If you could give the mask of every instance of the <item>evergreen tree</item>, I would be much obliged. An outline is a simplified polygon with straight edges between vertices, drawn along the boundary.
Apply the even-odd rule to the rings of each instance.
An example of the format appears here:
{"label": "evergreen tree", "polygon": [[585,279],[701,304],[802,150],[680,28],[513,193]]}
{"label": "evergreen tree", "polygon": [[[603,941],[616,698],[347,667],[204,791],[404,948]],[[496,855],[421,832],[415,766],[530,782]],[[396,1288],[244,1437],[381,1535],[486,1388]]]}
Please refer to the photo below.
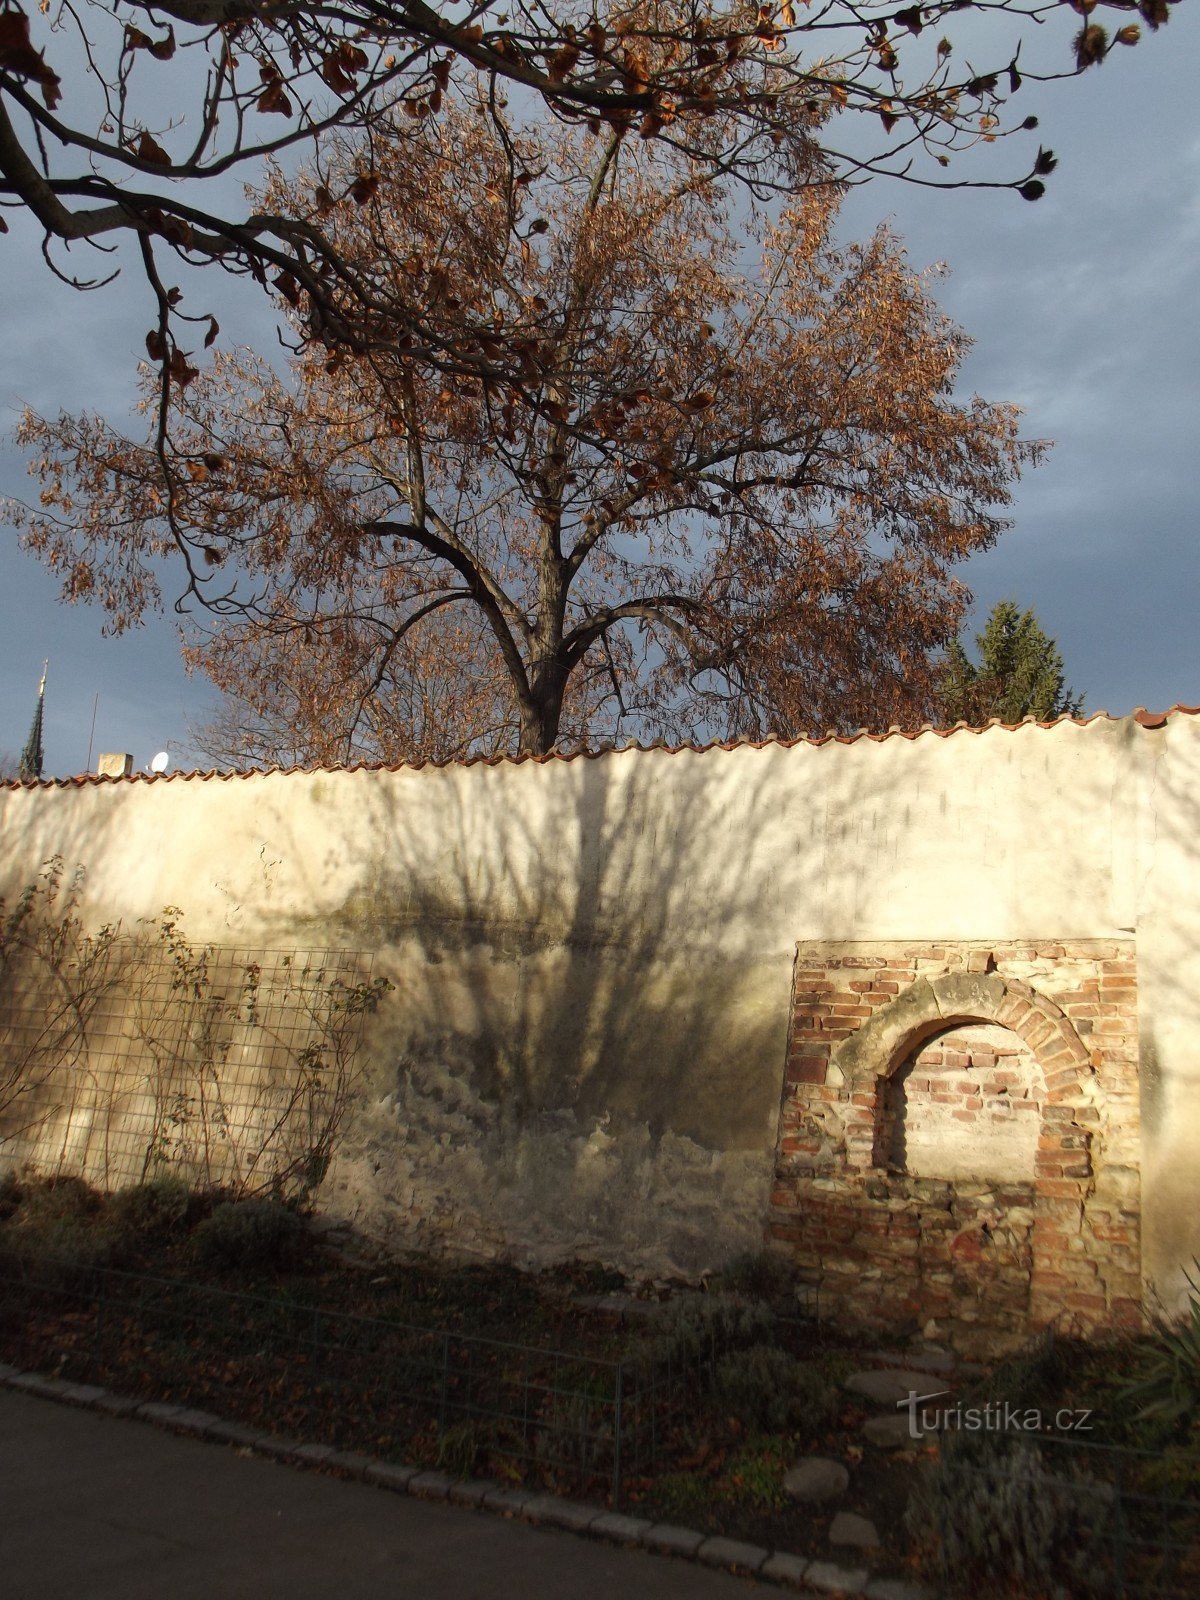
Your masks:
{"label": "evergreen tree", "polygon": [[44,668],[39,687],[37,704],[32,725],[20,759],[18,774],[22,780],[40,780],[44,766],[43,732],[44,699],[46,672]]}
{"label": "evergreen tree", "polygon": [[944,722],[966,721],[977,725],[995,717],[1012,724],[1031,714],[1044,722],[1061,715],[1079,715],[1085,699],[1066,686],[1063,660],[1055,641],[1045,634],[1031,609],[1020,614],[1014,601],[1000,601],[993,609],[983,630],[975,639],[980,662],[975,666],[958,638],[949,647],[941,682],[941,706]]}

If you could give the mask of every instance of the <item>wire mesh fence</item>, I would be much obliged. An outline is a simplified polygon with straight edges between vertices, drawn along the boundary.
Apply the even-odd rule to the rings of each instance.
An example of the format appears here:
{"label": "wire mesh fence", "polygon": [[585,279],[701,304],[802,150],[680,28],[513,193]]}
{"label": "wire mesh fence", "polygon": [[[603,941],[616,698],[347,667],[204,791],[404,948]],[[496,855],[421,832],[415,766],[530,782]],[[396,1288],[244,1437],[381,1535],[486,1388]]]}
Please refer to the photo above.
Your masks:
{"label": "wire mesh fence", "polygon": [[110,1190],[171,1169],[200,1184],[253,1192],[272,1185],[299,1188],[319,1182],[352,1079],[363,1015],[378,997],[369,953],[351,950],[273,950],[189,944],[169,917],[153,932],[128,937],[111,928],[85,937],[73,922],[33,934],[7,954],[0,993],[0,1133],[14,1162],[47,1175],[71,1173]]}
{"label": "wire mesh fence", "polygon": [[511,1476],[604,1495],[616,1509],[630,1480],[650,1475],[672,1430],[691,1416],[711,1381],[717,1349],[614,1360],[349,1313],[295,1300],[103,1267],[11,1256],[0,1260],[0,1333],[9,1354],[95,1381],[129,1380],[129,1351],[136,1350],[140,1393],[216,1410],[252,1407],[264,1425],[335,1446],[428,1461],[465,1475],[487,1463]]}

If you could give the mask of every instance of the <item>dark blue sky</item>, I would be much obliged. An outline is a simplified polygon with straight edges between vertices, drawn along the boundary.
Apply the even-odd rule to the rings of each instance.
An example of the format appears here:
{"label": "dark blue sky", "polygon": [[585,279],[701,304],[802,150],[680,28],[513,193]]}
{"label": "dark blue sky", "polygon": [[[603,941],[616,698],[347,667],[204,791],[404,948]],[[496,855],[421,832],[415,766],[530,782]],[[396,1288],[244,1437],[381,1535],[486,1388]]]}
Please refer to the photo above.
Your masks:
{"label": "dark blue sky", "polygon": [[[1044,200],[1032,205],[1004,192],[935,192],[876,182],[850,195],[842,216],[845,237],[861,236],[887,217],[906,240],[913,265],[947,263],[936,298],[976,341],[959,390],[1024,406],[1026,435],[1055,440],[1051,457],[1018,488],[1012,532],[962,571],[976,592],[978,623],[995,600],[1009,596],[1033,608],[1064,651],[1069,680],[1092,711],[1200,702],[1197,611],[1200,598],[1200,414],[1196,392],[1200,361],[1200,143],[1192,78],[1200,59],[1200,11],[1180,5],[1166,29],[1072,83],[1021,91],[1043,122],[1038,135],[1061,159]],[[45,742],[48,772],[62,775],[84,769],[94,697],[99,694],[94,751],[129,750],[140,767],[168,743],[186,744],[188,720],[202,716],[214,692],[182,672],[170,614],[118,639],[102,639],[97,611],[58,605],[56,580],[17,548],[16,531],[0,522],[0,753],[18,753],[28,732],[43,657],[50,656]],[[83,296],[53,281],[42,265],[35,231],[19,224],[0,239],[4,365],[0,375],[0,493],[25,498],[32,490],[9,432],[23,401],[46,413],[88,406],[123,422],[134,397],[133,375],[150,318],[135,279]],[[187,289],[193,308],[216,311],[225,337],[269,345],[272,325],[253,287],[210,276]],[[1011,173],[1010,152],[991,149],[984,162]],[[1060,18],[1058,49],[1060,59],[1071,28]]]}

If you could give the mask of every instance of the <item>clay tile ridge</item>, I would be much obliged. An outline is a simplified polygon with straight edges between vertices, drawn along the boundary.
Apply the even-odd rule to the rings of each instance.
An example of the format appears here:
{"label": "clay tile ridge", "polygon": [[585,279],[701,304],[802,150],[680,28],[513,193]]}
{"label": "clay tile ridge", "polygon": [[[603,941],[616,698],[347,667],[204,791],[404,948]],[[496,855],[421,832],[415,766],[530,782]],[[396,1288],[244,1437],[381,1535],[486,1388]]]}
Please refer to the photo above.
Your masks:
{"label": "clay tile ridge", "polygon": [[[786,749],[801,746],[819,747],[831,743],[848,745],[864,741],[879,743],[898,738],[910,741],[929,735],[944,739],[960,734],[978,735],[997,727],[1009,733],[1029,724],[1044,729],[1067,723],[1083,727],[1100,720],[1115,722],[1126,719],[1100,710],[1086,717],[1064,715],[1044,722],[1031,715],[1013,724],[996,717],[981,725],[959,722],[946,728],[927,723],[912,729],[894,725],[881,733],[863,729],[848,733],[832,730],[787,738],[769,735],[760,740],[711,741],[705,744],[686,743],[671,745],[661,739],[643,745],[632,740],[620,745],[610,742],[540,755],[494,755],[442,760],[418,759],[406,762],[366,762],[260,767],[231,771],[180,770],[166,773],[133,773],[127,776],[87,774],[33,781],[14,779],[0,781],[0,789],[44,788],[207,781],[224,782],[271,775],[416,770],[433,768],[562,763],[580,759],[592,760],[623,751],[676,753],[702,753],[713,750],[762,749],[774,744]],[[1164,712],[1151,712],[1139,706],[1131,714],[1132,720],[1147,730],[1163,728],[1173,715],[1200,716],[1200,707],[1177,703]]]}

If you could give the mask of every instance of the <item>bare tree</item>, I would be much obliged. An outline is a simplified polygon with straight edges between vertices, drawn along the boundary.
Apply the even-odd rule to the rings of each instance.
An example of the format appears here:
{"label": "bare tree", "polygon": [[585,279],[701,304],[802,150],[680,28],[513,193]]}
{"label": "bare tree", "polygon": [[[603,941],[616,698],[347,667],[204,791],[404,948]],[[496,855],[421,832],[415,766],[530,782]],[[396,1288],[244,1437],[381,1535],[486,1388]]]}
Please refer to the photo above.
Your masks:
{"label": "bare tree", "polygon": [[237,704],[222,733],[224,755],[450,755],[497,748],[544,752],[562,741],[629,731],[746,733],[908,718],[932,703],[932,656],[954,636],[967,595],[951,568],[996,537],[1012,479],[1036,451],[1018,440],[1016,410],[951,395],[965,337],[941,315],[889,232],[844,250],[830,240],[837,198],[829,188],[733,218],[728,185],[664,143],[593,142],[575,129],[533,139],[464,108],[426,122],[420,139],[374,140],[378,206],[335,202],[359,153],[346,145],[290,194],[301,216],[316,208],[336,249],[369,281],[404,286],[445,348],[481,345],[489,371],[451,376],[397,336],[360,357],[299,346],[291,386],[250,353],[224,354],[180,396],[168,433],[174,488],[162,485],[158,440],[135,444],[95,416],[25,417],[19,432],[43,484],[39,509],[14,508],[26,545],[64,575],[66,597],[99,599],[119,630],[160,601],[161,558],[182,538],[191,558],[192,591],[217,621],[211,637],[189,636],[189,654]]}
{"label": "bare tree", "polygon": [[[188,320],[216,336],[215,322],[202,314],[186,318],[161,272],[162,252],[250,276],[302,304],[311,336],[359,351],[402,335],[451,368],[488,366],[481,354],[442,346],[416,302],[378,295],[315,218],[270,205],[234,211],[218,180],[241,173],[261,182],[262,164],[296,149],[312,153],[331,128],[366,134],[357,170],[343,174],[347,193],[369,207],[378,184],[369,134],[382,124],[417,131],[468,93],[501,108],[507,95],[599,135],[661,140],[698,166],[740,176],[757,191],[886,174],[921,183],[966,181],[940,172],[957,151],[1033,125],[1008,109],[1026,70],[1011,36],[1075,12],[1083,17],[1051,78],[1074,75],[1139,37],[1138,23],[1127,22],[1110,35],[1097,19],[1102,11],[1139,14],[1152,29],[1168,20],[1171,0],[939,0],[899,7],[881,0],[717,6],[709,0],[572,0],[550,9],[538,0],[506,0],[442,9],[423,0],[345,0],[321,6],[248,0],[43,0],[34,14],[12,0],[0,10],[0,201],[29,212],[45,234],[47,261],[76,283],[91,277],[51,247],[135,237],[158,311],[148,342],[167,394],[192,372]],[[982,66],[961,58],[944,31],[965,11],[994,31],[997,58]],[[986,182],[1036,198],[1054,158],[1040,149],[1033,161]],[[865,141],[838,137],[847,117],[865,120],[874,133]]]}

